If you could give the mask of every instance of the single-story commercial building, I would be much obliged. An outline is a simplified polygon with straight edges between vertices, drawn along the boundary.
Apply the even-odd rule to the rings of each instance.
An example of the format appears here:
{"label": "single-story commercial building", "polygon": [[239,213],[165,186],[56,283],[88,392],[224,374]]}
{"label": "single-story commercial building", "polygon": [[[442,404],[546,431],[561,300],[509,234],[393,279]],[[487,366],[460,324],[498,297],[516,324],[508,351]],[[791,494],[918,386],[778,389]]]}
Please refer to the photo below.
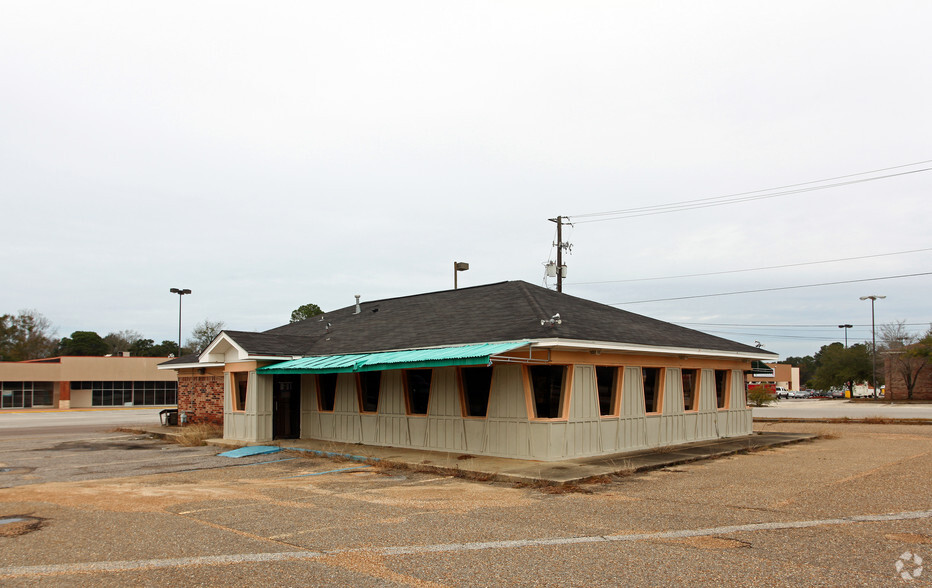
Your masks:
{"label": "single-story commercial building", "polygon": [[751,434],[751,414],[745,400],[745,374],[753,360],[776,360],[774,353],[523,282],[510,282],[360,303],[263,332],[224,331],[199,355],[175,359],[159,366],[179,373],[179,408],[195,420],[222,421],[226,440],[265,442],[281,438],[303,438],[545,460],[609,454],[643,448]]}
{"label": "single-story commercial building", "polygon": [[756,362],[752,363],[752,369],[746,376],[748,386],[764,384],[791,391],[800,391],[800,368],[789,364],[769,362]]}
{"label": "single-story commercial building", "polygon": [[17,362],[0,362],[0,408],[5,409],[47,407],[52,408],[69,408],[176,405],[177,401],[177,373],[158,369],[158,365],[166,361],[166,357],[75,357],[65,356]]}

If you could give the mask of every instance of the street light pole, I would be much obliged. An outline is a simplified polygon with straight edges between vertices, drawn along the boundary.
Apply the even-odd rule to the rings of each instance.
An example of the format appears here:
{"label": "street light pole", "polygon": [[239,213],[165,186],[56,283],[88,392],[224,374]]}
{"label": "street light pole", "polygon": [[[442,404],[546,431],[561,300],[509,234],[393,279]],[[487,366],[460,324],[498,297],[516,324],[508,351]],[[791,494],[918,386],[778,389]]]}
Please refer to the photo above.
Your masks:
{"label": "street light pole", "polygon": [[876,376],[876,346],[875,323],[875,317],[874,304],[877,299],[885,299],[886,295],[869,295],[860,297],[860,301],[871,299],[872,331],[872,382],[874,390],[874,397],[877,397]]}
{"label": "street light pole", "polygon": [[465,271],[469,269],[469,264],[466,262],[458,262],[454,261],[454,289],[458,289],[458,282],[457,280],[458,272]]}
{"label": "street light pole", "polygon": [[845,329],[845,349],[847,349],[847,329],[851,328],[854,326],[850,324],[841,324],[843,325],[838,325],[838,328],[842,328]]}
{"label": "street light pole", "polygon": [[181,357],[181,351],[182,315],[182,299],[183,295],[192,293],[193,292],[189,289],[170,288],[170,293],[175,293],[179,295],[179,308],[178,331],[178,357]]}

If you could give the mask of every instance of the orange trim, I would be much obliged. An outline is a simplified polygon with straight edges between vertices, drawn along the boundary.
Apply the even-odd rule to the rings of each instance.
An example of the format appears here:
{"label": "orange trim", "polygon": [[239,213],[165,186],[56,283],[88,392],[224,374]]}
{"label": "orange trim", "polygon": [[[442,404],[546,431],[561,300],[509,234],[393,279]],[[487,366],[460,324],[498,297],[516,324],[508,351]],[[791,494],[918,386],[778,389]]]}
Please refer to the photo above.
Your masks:
{"label": "orange trim", "polygon": [[611,412],[607,415],[600,415],[601,418],[609,419],[610,418],[617,419],[620,415],[621,402],[623,391],[625,366],[613,366],[615,369],[615,373],[613,377],[613,383],[614,387],[613,392],[613,397],[611,401]]}
{"label": "orange trim", "polygon": [[225,372],[240,372],[247,371],[245,372],[255,371],[258,367],[257,361],[247,361],[245,362],[240,362],[225,364],[224,369]]}

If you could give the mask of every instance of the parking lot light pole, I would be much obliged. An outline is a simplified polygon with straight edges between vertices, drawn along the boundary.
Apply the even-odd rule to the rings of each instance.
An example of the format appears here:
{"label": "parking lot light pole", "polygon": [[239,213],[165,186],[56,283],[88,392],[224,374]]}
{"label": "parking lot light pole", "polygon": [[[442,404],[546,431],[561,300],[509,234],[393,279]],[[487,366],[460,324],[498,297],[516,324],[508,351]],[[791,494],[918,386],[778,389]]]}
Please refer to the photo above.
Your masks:
{"label": "parking lot light pole", "polygon": [[845,329],[845,349],[847,349],[847,329],[851,328],[854,326],[850,324],[841,324],[843,325],[838,325],[838,328],[842,328]]}
{"label": "parking lot light pole", "polygon": [[181,357],[181,351],[182,315],[182,299],[183,295],[192,293],[193,292],[189,289],[170,288],[170,293],[175,293],[179,295],[179,308],[178,331],[178,357]]}
{"label": "parking lot light pole", "polygon": [[869,295],[860,297],[860,301],[871,299],[872,332],[872,381],[874,392],[874,397],[877,398],[876,373],[876,346],[875,323],[875,319],[874,304],[877,299],[885,299],[886,295]]}

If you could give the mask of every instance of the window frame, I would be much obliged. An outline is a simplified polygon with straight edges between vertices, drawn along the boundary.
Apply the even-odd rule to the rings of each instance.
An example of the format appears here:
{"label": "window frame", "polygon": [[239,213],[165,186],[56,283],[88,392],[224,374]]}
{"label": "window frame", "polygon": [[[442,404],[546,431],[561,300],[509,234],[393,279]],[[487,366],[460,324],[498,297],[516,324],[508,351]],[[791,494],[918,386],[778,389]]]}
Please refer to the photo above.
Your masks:
{"label": "window frame", "polygon": [[[381,401],[382,375],[382,371],[374,371],[370,372],[361,372],[356,374],[355,383],[356,381],[357,396],[358,406],[360,414],[378,414]],[[377,391],[376,392],[376,408],[373,412],[364,408],[363,383],[364,377],[370,377],[369,374],[377,374],[379,382]]]}
{"label": "window frame", "polygon": [[[432,391],[434,385],[433,368],[411,368],[409,369],[404,369],[402,374],[403,388],[403,394],[404,398],[406,415],[416,417],[427,417],[430,413],[430,405],[433,394]],[[429,380],[427,404],[424,413],[418,413],[412,412],[411,399],[411,390],[409,384],[409,372],[427,371],[430,375]]]}
{"label": "window frame", "polygon": [[[544,422],[567,421],[574,374],[574,364],[554,364],[549,363],[538,365],[525,365],[523,371],[528,416],[530,421]],[[558,413],[557,417],[537,417],[537,404],[534,392],[531,369],[537,367],[563,367]]]}
{"label": "window frame", "polygon": [[[319,412],[329,414],[335,412],[338,383],[339,374],[315,374],[315,386],[317,394],[317,407]],[[328,410],[324,408],[323,397],[323,387],[321,383],[321,376],[333,376],[333,391],[332,408]]]}
{"label": "window frame", "polygon": [[[488,418],[489,409],[491,404],[491,393],[494,381],[494,366],[463,366],[457,369],[457,383],[459,387],[460,394],[459,395],[460,399],[461,417],[465,419],[476,419],[483,420]],[[464,371],[470,369],[487,369],[491,371],[489,378],[489,388],[487,392],[485,407],[485,414],[481,416],[470,415],[468,410],[469,404],[466,397],[466,388],[464,375]]]}
{"label": "window frame", "polygon": [[[231,407],[233,412],[245,412],[248,404],[248,399],[249,371],[237,371],[235,372],[230,372],[231,384]],[[239,386],[241,378],[245,388],[241,399],[239,393]]]}
{"label": "window frame", "polygon": [[[663,403],[665,380],[667,369],[666,367],[648,366],[641,366],[642,388],[641,390],[644,403],[644,409],[645,415],[658,415],[663,414]],[[647,410],[647,400],[644,373],[648,369],[657,371],[656,388],[654,395],[654,410],[650,411]]]}
{"label": "window frame", "polygon": [[[733,375],[733,371],[729,369],[715,369],[714,371],[713,378],[715,383],[716,397],[716,410],[730,410],[730,402],[732,382]],[[724,376],[722,386],[722,398],[719,404],[719,398],[718,379],[717,375],[720,371]]]}
{"label": "window frame", "polygon": [[[699,368],[680,368],[681,376],[681,381],[683,400],[683,410],[690,413],[699,411],[701,390],[701,374],[702,370]],[[685,377],[687,372],[691,372],[694,378],[691,395],[692,407],[687,407],[686,402],[686,394]]]}
{"label": "window frame", "polygon": [[[620,417],[621,399],[623,392],[625,366],[605,365],[596,365],[594,368],[596,379],[596,391],[600,418],[616,418]],[[601,409],[601,396],[599,392],[599,383],[598,372],[599,368],[609,368],[614,370],[612,377],[612,389],[610,401],[610,412],[607,414],[602,414]]]}

